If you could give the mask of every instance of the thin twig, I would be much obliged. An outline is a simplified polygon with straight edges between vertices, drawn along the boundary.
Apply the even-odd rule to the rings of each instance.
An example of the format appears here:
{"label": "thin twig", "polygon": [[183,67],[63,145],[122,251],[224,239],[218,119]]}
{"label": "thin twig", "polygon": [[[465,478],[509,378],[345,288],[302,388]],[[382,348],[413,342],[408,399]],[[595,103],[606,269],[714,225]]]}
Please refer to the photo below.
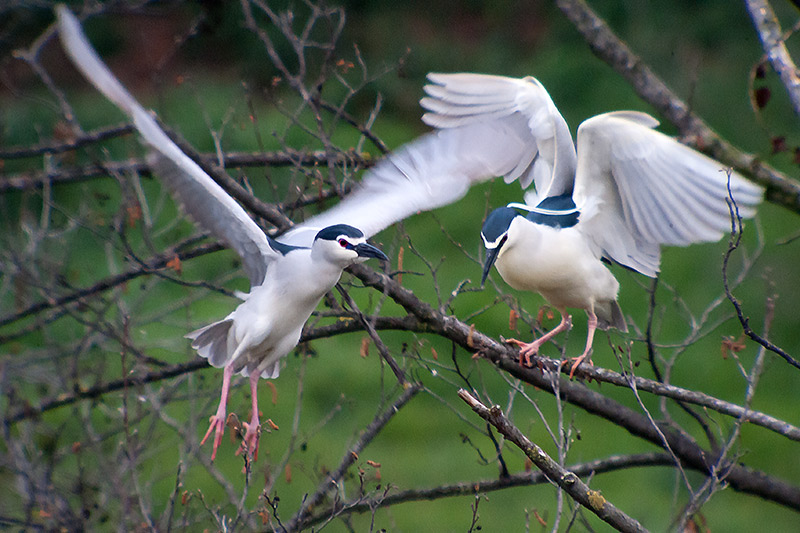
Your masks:
{"label": "thin twig", "polygon": [[[403,503],[419,501],[433,501],[449,497],[456,497],[493,492],[515,487],[539,485],[550,482],[542,471],[532,471],[510,475],[504,478],[463,482],[428,488],[405,490],[386,495],[381,495],[381,506],[388,507]],[[623,470],[634,467],[667,466],[672,465],[672,460],[668,455],[661,453],[647,453],[643,454],[615,456],[569,466],[568,470],[578,476],[585,476]],[[360,497],[351,501],[342,503],[338,515],[369,512],[375,507],[374,500]],[[306,528],[315,525],[327,519],[331,514],[331,509],[324,509],[319,511],[305,522]]]}
{"label": "thin twig", "polygon": [[362,451],[403,406],[415,396],[422,389],[422,385],[417,383],[409,383],[399,398],[390,406],[377,414],[361,435],[359,439],[345,454],[340,464],[318,487],[315,493],[304,501],[301,507],[291,520],[287,527],[287,531],[299,531],[305,527],[305,522],[308,517],[309,509],[315,508],[327,493],[340,482],[345,473],[356,460]]}
{"label": "thin twig", "polygon": [[728,196],[726,199],[730,211],[731,221],[731,233],[728,248],[724,256],[722,270],[723,280],[723,284],[726,296],[733,306],[735,310],[744,332],[748,337],[770,351],[780,356],[790,364],[796,368],[800,369],[800,362],[787,353],[782,349],[755,332],[749,324],[749,318],[744,313],[742,306],[736,297],[733,295],[728,282],[727,270],[729,261],[732,255],[738,248],[740,244],[742,235],[742,220],[730,189],[730,178],[728,181]]}
{"label": "thin twig", "polygon": [[357,305],[346,290],[338,283],[336,287],[346,303],[356,315],[363,326],[378,349],[381,356],[395,375],[400,385],[404,386],[408,383],[403,371],[394,359],[375,329],[374,322],[376,317],[368,318],[362,313]]}
{"label": "thin twig", "polygon": [[647,531],[640,523],[617,508],[603,497],[599,491],[592,490],[575,474],[562,468],[540,448],[519,431],[503,414],[499,406],[487,408],[464,389],[459,389],[458,394],[477,414],[497,428],[504,436],[520,448],[525,454],[545,475],[550,481],[558,486],[568,494],[577,502],[591,511],[604,521],[619,531],[640,532]]}

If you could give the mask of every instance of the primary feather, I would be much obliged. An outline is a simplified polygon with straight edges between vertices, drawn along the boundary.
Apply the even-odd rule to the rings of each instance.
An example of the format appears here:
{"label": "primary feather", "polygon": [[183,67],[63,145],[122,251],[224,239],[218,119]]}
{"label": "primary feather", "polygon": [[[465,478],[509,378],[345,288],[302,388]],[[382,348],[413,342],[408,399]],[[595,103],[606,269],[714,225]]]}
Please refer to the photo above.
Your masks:
{"label": "primary feather", "polygon": [[77,20],[64,5],[59,5],[57,9],[60,29],[59,35],[70,58],[96,88],[131,118],[144,143],[150,148],[149,164],[164,177],[163,181],[188,214],[199,224],[233,249],[242,257],[244,267],[252,285],[258,285],[263,281],[267,265],[281,255],[269,245],[269,238],[236,202],[167,136],[150,113],[145,110],[121,84],[101,61],[83,33]]}

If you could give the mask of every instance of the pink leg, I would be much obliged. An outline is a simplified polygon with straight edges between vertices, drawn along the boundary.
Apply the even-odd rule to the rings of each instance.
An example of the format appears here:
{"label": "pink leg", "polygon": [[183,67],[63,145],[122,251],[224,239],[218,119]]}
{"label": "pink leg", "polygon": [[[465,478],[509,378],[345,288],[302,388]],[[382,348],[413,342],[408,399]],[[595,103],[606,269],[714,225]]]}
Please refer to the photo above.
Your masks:
{"label": "pink leg", "polygon": [[237,453],[244,452],[252,453],[254,460],[257,460],[258,450],[258,444],[260,433],[259,412],[257,398],[257,387],[260,375],[258,373],[254,373],[249,376],[250,382],[252,406],[252,412],[250,422],[243,424],[246,429],[244,439]]}
{"label": "pink leg", "polygon": [[590,365],[592,364],[591,355],[594,334],[596,330],[598,321],[597,317],[593,311],[587,309],[588,321],[588,327],[586,347],[582,355],[571,359],[573,361],[571,370],[569,376],[572,379],[574,372],[581,362],[587,359]]}
{"label": "pink leg", "polygon": [[216,414],[210,417],[210,424],[208,429],[200,444],[203,445],[214,430],[215,434],[211,460],[214,460],[223,435],[226,421],[226,406],[230,384],[233,373],[233,365],[232,363],[224,367],[223,378],[223,382],[221,396],[219,406]]}
{"label": "pink leg", "polygon": [[520,364],[530,367],[532,364],[529,357],[537,354],[540,347],[560,332],[567,330],[571,328],[571,316],[567,314],[565,309],[560,309],[561,317],[560,323],[554,328],[546,334],[530,343],[526,343],[515,339],[510,339],[505,342],[515,344],[520,347]]}

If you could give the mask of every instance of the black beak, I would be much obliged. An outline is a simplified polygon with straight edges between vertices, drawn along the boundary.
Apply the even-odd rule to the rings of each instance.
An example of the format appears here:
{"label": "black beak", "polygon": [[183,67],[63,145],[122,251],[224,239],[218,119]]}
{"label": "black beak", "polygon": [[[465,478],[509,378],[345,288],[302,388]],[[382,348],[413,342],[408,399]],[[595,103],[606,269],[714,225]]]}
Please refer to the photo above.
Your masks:
{"label": "black beak", "polygon": [[367,243],[361,243],[354,246],[353,250],[354,249],[359,257],[376,258],[382,261],[389,261],[388,257],[378,248]]}
{"label": "black beak", "polygon": [[481,281],[481,288],[483,288],[487,277],[491,269],[497,258],[499,252],[502,246],[501,245],[494,248],[488,249],[484,263],[483,271]]}

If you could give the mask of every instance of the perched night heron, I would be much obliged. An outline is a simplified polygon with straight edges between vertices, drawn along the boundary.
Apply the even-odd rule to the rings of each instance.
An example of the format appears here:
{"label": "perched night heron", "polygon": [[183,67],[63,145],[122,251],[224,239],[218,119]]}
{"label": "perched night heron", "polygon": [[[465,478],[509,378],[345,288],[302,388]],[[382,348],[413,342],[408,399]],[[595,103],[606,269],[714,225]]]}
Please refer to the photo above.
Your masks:
{"label": "perched night heron", "polygon": [[718,241],[731,226],[730,198],[742,217],[751,217],[762,197],[762,189],[710,158],[653,129],[659,122],[643,112],[623,111],[602,114],[583,121],[577,132],[577,152],[567,125],[542,84],[532,77],[520,79],[474,74],[431,74],[422,106],[429,111],[422,120],[435,127],[445,129],[485,124],[488,132],[506,144],[507,167],[516,169],[509,178],[519,177],[524,188],[532,182],[536,187],[525,195],[525,204],[510,204],[490,212],[480,233],[487,251],[482,282],[494,264],[503,279],[514,289],[538,292],[562,314],[560,323],[552,330],[530,343],[511,340],[521,347],[520,362],[527,365],[543,344],[572,325],[566,308],[583,308],[588,316],[588,333],[584,352],[574,360],[570,375],[591,353],[595,329],[613,327],[627,332],[626,323],[617,301],[619,284],[604,262],[614,262],[653,278],[659,270],[660,245],[683,246],[698,242]]}

